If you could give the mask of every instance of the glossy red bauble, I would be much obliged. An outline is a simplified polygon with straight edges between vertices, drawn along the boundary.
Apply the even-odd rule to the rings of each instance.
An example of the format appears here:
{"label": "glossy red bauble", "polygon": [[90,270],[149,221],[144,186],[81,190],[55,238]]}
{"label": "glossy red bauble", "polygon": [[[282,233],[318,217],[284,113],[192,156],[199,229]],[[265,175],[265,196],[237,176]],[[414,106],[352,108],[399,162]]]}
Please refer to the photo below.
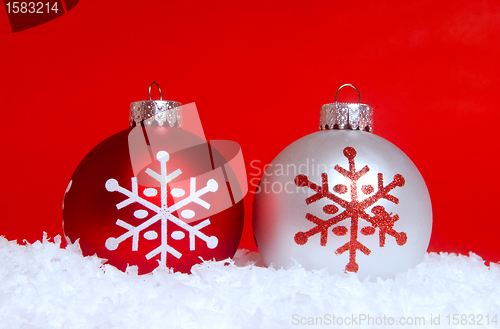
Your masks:
{"label": "glossy red bauble", "polygon": [[[74,172],[65,195],[63,213],[65,235],[72,242],[78,240],[84,255],[97,255],[122,270],[134,265],[138,266],[140,274],[147,273],[160,266],[166,266],[177,271],[190,272],[191,266],[204,260],[222,260],[233,256],[241,238],[244,217],[243,200],[232,197],[237,191],[227,183],[214,161],[220,154],[204,140],[198,136],[181,128],[156,126],[139,127],[116,133],[99,144],[87,154]],[[145,148],[131,155],[131,134],[142,131],[146,137]],[[143,163],[142,170],[137,171],[137,163]],[[148,138],[155,141],[155,145],[148,145]]]}

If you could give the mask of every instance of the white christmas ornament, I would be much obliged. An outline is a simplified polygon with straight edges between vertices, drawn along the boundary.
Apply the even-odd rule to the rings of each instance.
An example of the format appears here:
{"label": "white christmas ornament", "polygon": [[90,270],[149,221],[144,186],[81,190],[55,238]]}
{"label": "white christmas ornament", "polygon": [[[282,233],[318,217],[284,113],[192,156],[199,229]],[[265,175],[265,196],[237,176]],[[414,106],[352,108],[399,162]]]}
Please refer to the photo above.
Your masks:
{"label": "white christmas ornament", "polygon": [[286,268],[297,262],[309,270],[326,268],[331,274],[356,273],[359,278],[372,277],[390,278],[415,266],[423,259],[429,243],[432,227],[432,210],[429,194],[422,176],[409,158],[393,144],[378,136],[372,134],[372,109],[366,104],[338,103],[336,94],[335,103],[323,105],[321,112],[320,131],[301,138],[284,149],[267,168],[256,191],[253,208],[253,226],[255,239],[265,265]]}

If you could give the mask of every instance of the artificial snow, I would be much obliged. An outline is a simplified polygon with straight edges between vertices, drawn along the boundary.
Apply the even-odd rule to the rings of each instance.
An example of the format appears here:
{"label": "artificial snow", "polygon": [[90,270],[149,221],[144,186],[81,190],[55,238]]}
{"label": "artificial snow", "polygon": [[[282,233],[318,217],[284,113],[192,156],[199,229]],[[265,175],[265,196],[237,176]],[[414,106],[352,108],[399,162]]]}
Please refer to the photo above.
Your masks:
{"label": "artificial snow", "polygon": [[277,269],[258,266],[258,254],[239,250],[233,260],[204,263],[193,267],[192,274],[171,273],[162,267],[150,274],[138,275],[134,267],[123,273],[96,256],[83,257],[77,244],[69,245],[64,249],[60,247],[60,239],[55,237],[55,244],[46,238],[41,242],[24,245],[0,237],[0,328],[185,328],[300,328],[345,327],[379,328],[384,327],[409,327],[446,328],[450,327],[493,328],[500,326],[500,264],[491,264],[488,268],[479,256],[472,253],[468,256],[442,253],[428,253],[422,263],[405,273],[401,273],[393,280],[358,280],[354,275],[343,277],[328,274],[325,270],[307,271],[298,265],[288,269]]}

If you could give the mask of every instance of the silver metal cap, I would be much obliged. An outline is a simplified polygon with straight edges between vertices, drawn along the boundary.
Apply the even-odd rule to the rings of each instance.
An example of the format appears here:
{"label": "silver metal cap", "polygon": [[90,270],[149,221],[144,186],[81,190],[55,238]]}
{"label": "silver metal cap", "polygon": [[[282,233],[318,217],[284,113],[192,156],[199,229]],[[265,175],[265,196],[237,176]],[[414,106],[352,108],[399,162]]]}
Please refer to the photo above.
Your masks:
{"label": "silver metal cap", "polygon": [[[134,102],[130,104],[129,126],[140,125],[142,121],[146,126],[155,123],[160,126],[163,126],[166,121],[170,127],[182,127],[182,118],[181,103],[174,101],[163,101],[162,96],[161,89],[157,82],[153,81],[149,87],[149,100]],[[151,100],[151,88],[153,84],[156,84],[160,93],[160,100]]]}
{"label": "silver metal cap", "polygon": [[[337,91],[335,97],[335,103],[325,104],[321,107],[320,116],[320,130],[345,129],[373,132],[373,109],[368,105],[360,103],[360,94],[357,88],[350,84],[343,84]],[[358,94],[358,103],[339,103],[337,100],[338,92],[346,86],[350,86],[356,90]]]}

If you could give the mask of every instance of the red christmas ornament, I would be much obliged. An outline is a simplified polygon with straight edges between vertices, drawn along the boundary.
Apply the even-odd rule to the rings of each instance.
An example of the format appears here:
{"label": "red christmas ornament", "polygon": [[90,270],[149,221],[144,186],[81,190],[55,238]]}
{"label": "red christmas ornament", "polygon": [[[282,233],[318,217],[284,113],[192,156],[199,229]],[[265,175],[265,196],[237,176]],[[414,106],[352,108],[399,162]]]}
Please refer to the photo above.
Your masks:
{"label": "red christmas ornament", "polygon": [[137,265],[140,273],[147,273],[159,266],[166,266],[177,271],[190,272],[191,266],[204,260],[222,260],[234,255],[241,237],[244,217],[243,198],[247,191],[246,178],[242,155],[238,145],[230,141],[213,141],[206,143],[194,103],[181,106],[179,102],[163,101],[160,96],[160,101],[144,101],[131,103],[130,128],[117,133],[100,143],[86,155],[73,174],[64,198],[63,214],[65,235],[72,243],[78,239],[84,255],[97,255],[123,271],[131,265]]}

